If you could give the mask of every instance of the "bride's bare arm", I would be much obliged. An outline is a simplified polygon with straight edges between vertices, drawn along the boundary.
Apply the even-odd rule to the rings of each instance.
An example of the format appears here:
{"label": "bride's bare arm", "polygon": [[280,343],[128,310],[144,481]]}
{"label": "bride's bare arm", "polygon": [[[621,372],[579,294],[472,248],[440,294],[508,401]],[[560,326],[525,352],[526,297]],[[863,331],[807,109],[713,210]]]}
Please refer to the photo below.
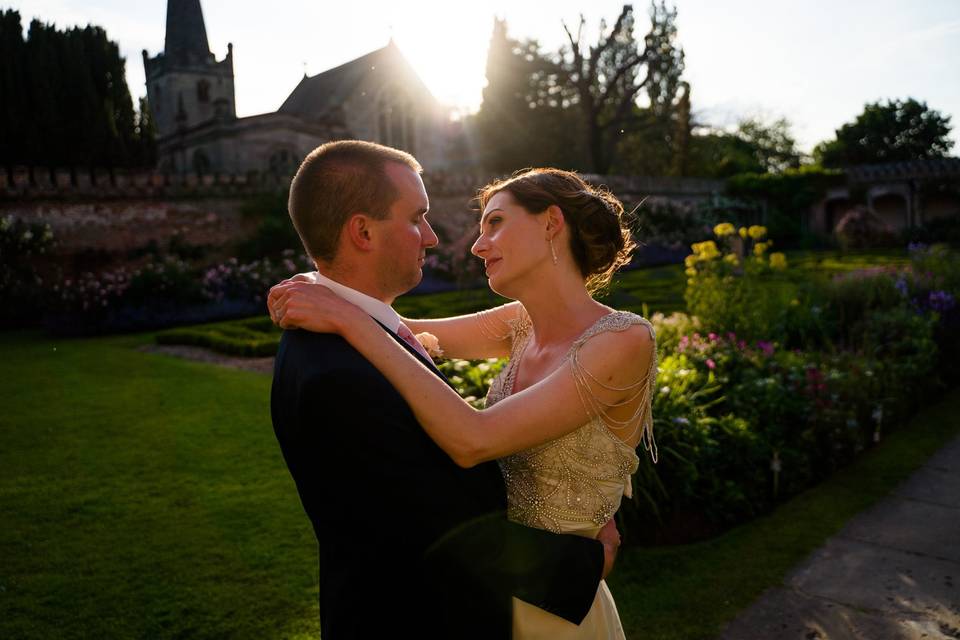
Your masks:
{"label": "bride's bare arm", "polygon": [[[511,349],[510,332],[511,328],[510,322],[520,319],[522,305],[518,302],[513,302],[487,310],[467,315],[436,319],[417,319],[403,318],[404,322],[414,334],[429,332],[437,338],[445,357],[463,359],[479,359],[508,357]],[[305,272],[283,281],[278,286],[294,282],[301,282],[315,284],[314,272]],[[268,307],[273,318],[273,310],[280,290],[276,287],[271,290],[268,300]],[[309,330],[315,330],[312,325],[312,319],[306,317],[300,327]]]}
{"label": "bride's bare arm", "polygon": [[464,359],[500,358],[509,356],[511,345],[511,323],[518,320],[522,311],[522,305],[517,301],[472,314],[438,319],[402,319],[414,334],[428,332],[436,336],[445,357]]}
{"label": "bride's bare arm", "polygon": [[[325,289],[328,295],[322,300],[313,290],[308,297],[297,293],[304,285],[293,283],[278,296],[282,310],[280,323],[284,328],[295,327],[305,318],[312,318],[318,331],[339,333],[383,373],[405,399],[428,434],[459,466],[468,467],[551,441],[580,427],[591,417],[574,376],[569,359],[547,378],[483,411],[474,409],[415,357],[403,348],[366,314]],[[647,328],[637,325],[623,331],[601,333],[588,341],[578,352],[580,367],[602,384],[591,383],[589,390],[597,400],[608,407],[636,399],[637,380],[647,374],[653,354],[653,340]]]}

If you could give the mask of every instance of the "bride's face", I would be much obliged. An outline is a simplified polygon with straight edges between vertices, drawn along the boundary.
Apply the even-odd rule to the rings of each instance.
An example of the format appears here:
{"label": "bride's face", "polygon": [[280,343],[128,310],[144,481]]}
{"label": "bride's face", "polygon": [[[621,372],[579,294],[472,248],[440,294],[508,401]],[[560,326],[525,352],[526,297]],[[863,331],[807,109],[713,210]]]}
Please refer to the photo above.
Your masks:
{"label": "bride's face", "polygon": [[497,293],[506,297],[516,299],[524,283],[531,280],[530,276],[549,261],[549,245],[546,239],[545,216],[535,215],[519,204],[508,191],[500,191],[490,198],[481,217],[480,236],[471,249],[472,254],[483,259],[490,288]]}

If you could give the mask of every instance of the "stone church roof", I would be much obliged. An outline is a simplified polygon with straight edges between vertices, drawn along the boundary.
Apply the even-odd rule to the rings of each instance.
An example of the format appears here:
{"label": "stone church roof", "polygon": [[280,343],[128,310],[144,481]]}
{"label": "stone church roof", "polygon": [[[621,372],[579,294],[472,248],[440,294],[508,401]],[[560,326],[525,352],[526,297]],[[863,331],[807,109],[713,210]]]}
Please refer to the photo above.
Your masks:
{"label": "stone church roof", "polygon": [[340,108],[346,100],[352,96],[360,85],[369,80],[382,87],[391,81],[412,89],[413,95],[424,95],[434,99],[392,40],[384,47],[311,77],[305,75],[277,111],[311,119],[320,118]]}
{"label": "stone church roof", "polygon": [[173,63],[179,65],[195,64],[204,62],[211,56],[204,21],[200,4],[200,0],[167,0],[166,31],[164,49],[164,56]]}

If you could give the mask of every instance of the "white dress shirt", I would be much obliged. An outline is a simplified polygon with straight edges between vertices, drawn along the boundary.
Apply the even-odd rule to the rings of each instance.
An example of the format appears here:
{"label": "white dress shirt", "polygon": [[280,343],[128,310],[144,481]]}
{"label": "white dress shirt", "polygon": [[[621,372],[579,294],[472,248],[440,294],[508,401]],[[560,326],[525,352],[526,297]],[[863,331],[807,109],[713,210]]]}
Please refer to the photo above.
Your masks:
{"label": "white dress shirt", "polygon": [[392,307],[383,302],[331,279],[318,272],[313,272],[315,283],[326,286],[339,296],[361,308],[369,315],[382,324],[395,334],[397,334],[401,321],[400,317]]}

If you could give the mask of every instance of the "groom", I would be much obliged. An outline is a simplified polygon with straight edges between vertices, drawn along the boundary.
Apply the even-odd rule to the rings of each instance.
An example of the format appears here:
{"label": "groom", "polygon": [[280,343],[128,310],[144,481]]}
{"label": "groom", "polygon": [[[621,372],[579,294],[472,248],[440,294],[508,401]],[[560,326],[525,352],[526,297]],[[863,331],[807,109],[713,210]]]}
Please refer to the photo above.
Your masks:
{"label": "groom", "polygon": [[[410,408],[384,377],[339,335],[285,331],[277,356],[270,402],[275,434],[319,543],[319,590],[321,629],[324,640],[389,637],[410,634],[419,638],[510,638],[512,595],[578,624],[590,609],[603,570],[611,564],[615,548],[590,539],[549,533],[507,521],[505,488],[496,462],[461,469],[423,433]],[[419,283],[426,250],[439,242],[425,217],[429,204],[416,159],[404,152],[364,141],[341,141],[321,145],[306,157],[290,186],[289,213],[305,248],[317,265],[319,281],[369,313],[387,332],[441,376],[390,304]]]}

